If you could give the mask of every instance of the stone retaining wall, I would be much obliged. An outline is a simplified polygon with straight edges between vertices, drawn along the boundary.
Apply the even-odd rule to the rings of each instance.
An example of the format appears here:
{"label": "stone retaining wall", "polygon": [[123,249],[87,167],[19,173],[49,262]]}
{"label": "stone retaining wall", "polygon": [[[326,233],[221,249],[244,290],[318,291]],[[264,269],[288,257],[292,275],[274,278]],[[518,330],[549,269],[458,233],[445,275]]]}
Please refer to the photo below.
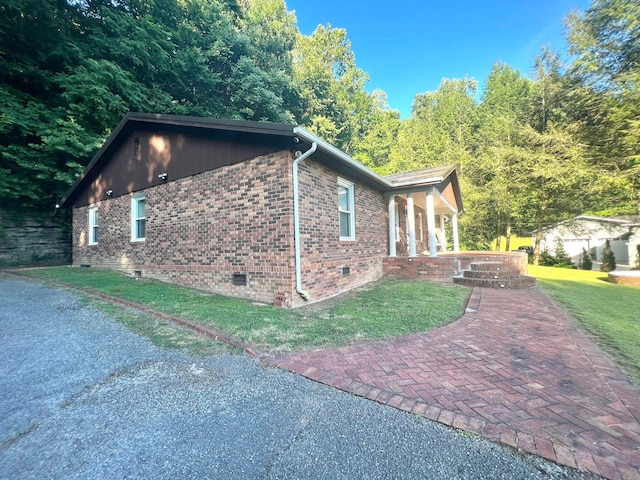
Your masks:
{"label": "stone retaining wall", "polygon": [[21,209],[0,209],[0,266],[10,266],[57,265],[70,263],[71,255],[70,221],[67,213],[63,211],[51,212],[43,212]]}

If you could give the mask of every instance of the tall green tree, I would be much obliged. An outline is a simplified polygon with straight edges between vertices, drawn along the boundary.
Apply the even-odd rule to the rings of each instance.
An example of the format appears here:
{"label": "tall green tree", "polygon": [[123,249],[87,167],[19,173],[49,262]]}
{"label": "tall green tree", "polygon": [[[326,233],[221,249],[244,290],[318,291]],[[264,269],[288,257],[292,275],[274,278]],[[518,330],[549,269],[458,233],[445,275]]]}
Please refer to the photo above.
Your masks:
{"label": "tall green tree", "polygon": [[0,197],[4,205],[21,205],[32,207],[52,208],[59,197],[81,169],[85,159],[98,145],[96,136],[86,131],[83,125],[69,112],[61,83],[70,70],[80,65],[83,53],[76,45],[84,32],[80,24],[81,16],[63,0],[45,2],[32,0],[6,0],[0,6]]}
{"label": "tall green tree", "polygon": [[399,130],[397,142],[391,152],[389,164],[387,168],[388,173],[426,168],[437,165],[448,164],[458,165],[462,170],[469,163],[473,146],[473,132],[477,105],[475,99],[477,85],[474,79],[466,78],[462,79],[443,79],[439,87],[436,91],[415,95],[411,118],[403,122]]}
{"label": "tall green tree", "polygon": [[521,208],[520,216],[535,229],[534,264],[538,263],[540,255],[540,245],[544,227],[585,211],[593,184],[597,178],[587,160],[585,146],[580,141],[578,134],[580,125],[571,122],[567,110],[567,86],[560,61],[556,55],[544,48],[542,53],[536,58],[530,121],[521,131],[526,153],[525,161],[521,165],[521,173],[526,182],[521,184],[521,193],[526,197],[526,202],[520,202]]}
{"label": "tall green tree", "polygon": [[310,36],[299,35],[294,52],[294,73],[295,85],[301,97],[302,109],[299,121],[313,132],[348,153],[352,153],[357,143],[365,134],[368,118],[374,102],[373,97],[364,89],[369,77],[355,65],[355,59],[346,30],[319,25]]}
{"label": "tall green tree", "polygon": [[380,90],[375,90],[372,94],[371,110],[367,116],[363,129],[363,135],[355,141],[352,156],[374,170],[383,174],[388,162],[401,125],[400,114],[397,110],[393,110],[389,107],[386,94]]}
{"label": "tall green tree", "polygon": [[[463,224],[465,230],[474,236],[477,244],[486,247],[491,239],[496,239],[496,248],[500,248],[501,235],[506,237],[506,249],[510,250],[510,241],[513,228],[518,230],[519,222],[517,203],[523,200],[520,195],[522,178],[520,164],[525,157],[520,133],[522,126],[526,124],[531,97],[531,82],[510,66],[500,63],[496,63],[489,74],[478,110],[478,121],[474,139],[475,147],[475,155],[465,171],[466,175],[471,187],[466,191],[472,191],[473,209],[466,217]],[[488,234],[488,237],[482,237],[479,233]]]}
{"label": "tall green tree", "polygon": [[31,207],[48,208],[56,203],[126,111],[174,113],[230,118],[291,122],[300,104],[293,85],[292,50],[295,38],[295,18],[286,11],[283,0],[246,0],[240,5],[234,0],[4,0],[0,5],[0,195],[2,201]]}
{"label": "tall green tree", "polygon": [[585,12],[574,12],[567,19],[569,48],[575,59],[569,71],[569,76],[573,83],[573,94],[571,98],[576,118],[583,122],[582,139],[589,147],[591,162],[596,166],[603,181],[597,196],[598,204],[593,208],[609,214],[636,212],[640,203],[640,4],[635,0],[594,0]]}

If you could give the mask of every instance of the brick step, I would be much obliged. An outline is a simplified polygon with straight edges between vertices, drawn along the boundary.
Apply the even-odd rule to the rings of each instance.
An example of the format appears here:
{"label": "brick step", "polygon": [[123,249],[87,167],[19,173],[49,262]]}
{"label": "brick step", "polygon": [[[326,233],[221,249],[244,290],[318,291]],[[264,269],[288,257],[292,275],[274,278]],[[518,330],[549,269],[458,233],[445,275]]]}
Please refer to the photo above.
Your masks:
{"label": "brick step", "polygon": [[462,274],[465,278],[484,279],[507,279],[516,278],[520,277],[520,273],[517,269],[513,268],[501,270],[464,270]]}
{"label": "brick step", "polygon": [[491,262],[487,261],[485,262],[473,262],[468,265],[471,270],[503,270],[510,267],[501,262]]}
{"label": "brick step", "polygon": [[471,270],[488,271],[497,271],[509,269],[513,269],[501,262],[491,261],[484,261],[482,262],[472,262],[469,267]]}
{"label": "brick step", "polygon": [[516,278],[500,279],[469,278],[462,276],[455,276],[453,279],[454,283],[467,286],[476,287],[499,288],[520,289],[529,288],[535,286],[536,282],[535,278],[527,276],[520,276]]}

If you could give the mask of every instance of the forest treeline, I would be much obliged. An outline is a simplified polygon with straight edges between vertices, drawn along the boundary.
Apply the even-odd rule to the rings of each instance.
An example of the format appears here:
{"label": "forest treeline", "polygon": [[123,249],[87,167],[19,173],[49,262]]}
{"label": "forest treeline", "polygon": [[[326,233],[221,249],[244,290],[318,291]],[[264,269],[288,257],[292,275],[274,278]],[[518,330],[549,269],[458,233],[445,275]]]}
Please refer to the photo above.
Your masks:
{"label": "forest treeline", "polygon": [[528,76],[501,62],[494,65],[480,93],[475,78],[444,79],[436,91],[416,94],[410,119],[389,108],[384,91],[367,92],[368,75],[357,67],[346,30],[321,25],[309,36],[299,33],[294,12],[288,11],[284,0],[0,0],[0,201],[5,205],[51,210],[127,111],[134,111],[293,123],[303,126],[383,175],[444,164],[455,164],[459,170],[467,212],[461,218],[461,235],[467,248],[487,248],[494,238],[518,233],[528,235],[553,222],[581,213],[608,215],[637,213],[640,189],[640,3],[636,0],[593,0],[587,11],[571,13],[566,20],[569,61],[543,47]]}

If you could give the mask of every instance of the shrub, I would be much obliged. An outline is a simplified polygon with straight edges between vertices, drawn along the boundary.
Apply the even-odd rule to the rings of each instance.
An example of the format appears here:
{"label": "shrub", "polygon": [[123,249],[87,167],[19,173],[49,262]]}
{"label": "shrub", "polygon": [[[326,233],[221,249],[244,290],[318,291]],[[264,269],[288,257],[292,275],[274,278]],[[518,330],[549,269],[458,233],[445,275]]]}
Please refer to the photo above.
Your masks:
{"label": "shrub", "polygon": [[635,259],[632,270],[640,270],[640,244],[639,244],[637,245],[636,246],[636,250]]}
{"label": "shrub", "polygon": [[562,243],[558,242],[556,247],[555,262],[554,266],[562,268],[575,268],[570,258],[567,254]]}
{"label": "shrub", "polygon": [[616,267],[615,255],[611,249],[609,240],[606,240],[605,247],[604,246],[602,261],[600,270],[603,272],[607,272],[614,271]]}
{"label": "shrub", "polygon": [[552,266],[562,268],[574,268],[571,258],[567,255],[562,244],[558,243],[555,256],[550,253],[546,249],[541,252],[539,258],[539,266]]}
{"label": "shrub", "polygon": [[589,253],[586,249],[583,248],[582,250],[580,262],[580,269],[583,270],[592,270],[593,264],[591,257]]}
{"label": "shrub", "polygon": [[542,266],[553,266],[556,264],[556,260],[554,256],[550,254],[548,250],[544,249],[540,254],[539,259],[539,265]]}

